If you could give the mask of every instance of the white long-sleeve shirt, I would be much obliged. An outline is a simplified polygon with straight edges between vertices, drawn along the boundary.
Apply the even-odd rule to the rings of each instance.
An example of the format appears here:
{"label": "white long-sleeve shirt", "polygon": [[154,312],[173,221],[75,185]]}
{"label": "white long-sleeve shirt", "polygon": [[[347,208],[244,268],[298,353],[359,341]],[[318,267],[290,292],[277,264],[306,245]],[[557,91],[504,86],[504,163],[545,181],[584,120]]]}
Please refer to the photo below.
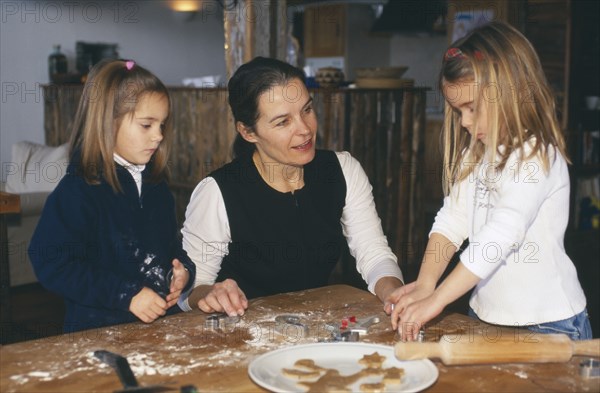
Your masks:
{"label": "white long-sleeve shirt", "polygon": [[[398,265],[397,259],[389,247],[376,211],[372,193],[372,187],[360,163],[347,152],[336,152],[346,183],[346,193],[345,204],[340,222],[351,253],[356,259],[357,269],[368,285],[368,289],[373,293],[376,282],[381,278],[389,276],[404,280]],[[182,229],[183,239],[183,247],[196,266],[196,280],[194,286],[214,284],[220,269],[222,260],[228,253],[228,246],[231,241],[231,235],[227,213],[222,195],[215,178],[207,177],[198,184],[192,195],[186,211],[186,219]],[[191,310],[187,300],[187,294],[180,296],[179,305],[185,311]]]}
{"label": "white long-sleeve shirt", "polygon": [[[575,267],[565,251],[563,241],[568,221],[570,184],[566,160],[550,148],[550,168],[546,173],[538,156],[521,162],[517,151],[512,153],[502,172],[496,173],[487,162],[477,165],[473,173],[454,187],[437,215],[431,231],[445,236],[458,247],[468,237],[469,245],[460,256],[461,263],[470,271],[481,278],[470,299],[470,305],[479,317],[486,322],[504,325],[529,325],[566,319],[584,310],[586,299],[578,279]],[[528,154],[531,148],[528,144],[525,148]]]}

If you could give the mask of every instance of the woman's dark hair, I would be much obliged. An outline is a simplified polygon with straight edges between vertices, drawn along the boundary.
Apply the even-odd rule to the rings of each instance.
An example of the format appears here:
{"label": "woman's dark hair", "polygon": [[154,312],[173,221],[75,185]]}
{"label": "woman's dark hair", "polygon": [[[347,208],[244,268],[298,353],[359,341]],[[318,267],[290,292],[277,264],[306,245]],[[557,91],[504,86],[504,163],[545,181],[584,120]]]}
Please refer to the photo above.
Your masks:
{"label": "woman's dark hair", "polygon": [[[305,75],[303,71],[285,62],[273,58],[258,57],[240,66],[228,82],[228,99],[235,123],[241,122],[255,133],[255,126],[260,114],[258,108],[260,96],[273,87],[283,85],[294,79],[299,79],[305,84]],[[253,152],[255,148],[254,144],[247,142],[238,133],[233,145],[233,152],[235,158]]]}

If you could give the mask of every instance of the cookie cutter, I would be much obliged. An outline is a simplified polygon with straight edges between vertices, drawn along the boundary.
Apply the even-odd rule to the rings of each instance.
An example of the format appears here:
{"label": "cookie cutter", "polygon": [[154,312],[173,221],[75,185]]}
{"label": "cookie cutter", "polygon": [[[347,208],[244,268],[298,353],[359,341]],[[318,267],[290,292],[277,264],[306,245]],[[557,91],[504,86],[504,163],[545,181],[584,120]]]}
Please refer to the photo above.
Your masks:
{"label": "cookie cutter", "polygon": [[233,330],[232,327],[235,328],[235,326],[240,320],[240,316],[229,316],[225,314],[211,314],[206,318],[205,323],[205,328],[211,330]]}
{"label": "cookie cutter", "polygon": [[360,333],[355,331],[347,331],[341,333],[340,338],[336,341],[349,342],[358,342],[360,338]]}
{"label": "cookie cutter", "polygon": [[[360,319],[348,326],[341,326],[337,323],[329,322],[319,326],[311,325],[307,319],[301,316],[292,314],[285,314],[275,316],[276,328],[280,333],[292,336],[308,337],[312,329],[318,328],[315,334],[319,342],[327,342],[350,341],[354,342],[359,341],[360,334],[367,334],[369,327],[380,322],[379,316],[372,316]],[[327,337],[320,337],[319,333],[323,332],[323,327]]]}
{"label": "cookie cutter", "polygon": [[[308,337],[312,332],[319,342],[357,341],[359,340],[359,333],[348,330],[343,332],[340,330],[340,326],[333,323],[326,323],[322,325],[311,325],[307,319],[299,315],[287,314],[275,316],[276,330],[287,336],[296,338],[299,337]],[[326,333],[324,337],[320,337],[322,333]]]}
{"label": "cookie cutter", "polygon": [[367,334],[368,332],[369,327],[376,324],[380,322],[380,318],[377,316],[371,316],[362,319],[358,319],[354,325],[348,327],[349,331],[351,332],[355,332],[361,334]]}
{"label": "cookie cutter", "polygon": [[347,331],[342,332],[339,326],[333,323],[325,323],[325,328],[330,334],[329,338],[319,340],[319,342],[355,342],[359,341],[360,336],[359,332],[354,332],[350,330],[345,330]]}
{"label": "cookie cutter", "polygon": [[600,361],[590,358],[588,358],[580,363],[580,376],[585,379],[596,378],[600,378]]}
{"label": "cookie cutter", "polygon": [[354,322],[350,325],[340,325],[333,323],[329,323],[325,325],[326,329],[330,331],[332,338],[325,341],[349,341],[354,342],[359,341],[361,334],[368,334],[369,327],[380,322],[380,318],[377,316],[370,316],[365,318],[359,319]]}
{"label": "cookie cutter", "polygon": [[297,315],[287,314],[282,315],[275,316],[275,322],[276,322],[285,326],[288,325],[294,326],[298,331],[298,329],[302,332],[304,336],[308,336],[308,322],[303,318]]}
{"label": "cookie cutter", "polygon": [[305,319],[300,316],[291,314],[285,314],[276,316],[275,321],[277,323],[276,328],[279,332],[283,334],[303,337],[307,337],[309,334],[309,324]]}

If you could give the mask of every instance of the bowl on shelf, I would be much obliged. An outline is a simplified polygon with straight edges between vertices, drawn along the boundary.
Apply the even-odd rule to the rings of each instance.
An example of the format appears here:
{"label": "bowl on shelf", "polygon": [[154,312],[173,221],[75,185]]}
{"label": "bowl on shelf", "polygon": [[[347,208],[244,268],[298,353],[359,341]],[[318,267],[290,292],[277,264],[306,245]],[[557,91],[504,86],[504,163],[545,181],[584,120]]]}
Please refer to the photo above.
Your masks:
{"label": "bowl on shelf", "polygon": [[315,79],[319,86],[320,87],[328,88],[335,87],[339,86],[344,80],[344,75],[343,71],[339,68],[333,67],[324,67],[318,69],[315,76]]}
{"label": "bowl on shelf", "polygon": [[394,67],[361,67],[355,69],[356,79],[372,79],[376,78],[393,79],[397,79],[401,78],[404,73],[408,70],[408,66],[398,66]]}

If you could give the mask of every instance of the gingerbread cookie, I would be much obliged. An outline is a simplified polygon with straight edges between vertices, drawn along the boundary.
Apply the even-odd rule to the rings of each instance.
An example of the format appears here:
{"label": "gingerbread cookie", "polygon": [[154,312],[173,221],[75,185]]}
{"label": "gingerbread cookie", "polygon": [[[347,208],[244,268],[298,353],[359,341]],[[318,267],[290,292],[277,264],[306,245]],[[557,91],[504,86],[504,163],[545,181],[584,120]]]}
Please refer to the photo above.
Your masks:
{"label": "gingerbread cookie", "polygon": [[360,389],[362,392],[369,393],[380,393],[385,391],[385,389],[386,385],[384,383],[380,382],[378,383],[365,383],[360,385]]}
{"label": "gingerbread cookie", "polygon": [[361,377],[358,373],[346,376],[340,375],[338,370],[332,369],[326,369],[327,371],[318,380],[310,382],[300,382],[297,384],[309,388],[308,392],[351,392],[349,386],[360,379]]}
{"label": "gingerbread cookie", "polygon": [[358,361],[359,363],[364,365],[368,368],[380,368],[387,357],[383,356],[382,356],[377,353],[379,352],[375,352],[369,355],[364,355],[363,358]]}
{"label": "gingerbread cookie", "polygon": [[376,368],[366,367],[368,368],[363,368],[359,373],[364,377],[374,376],[383,375],[384,371],[384,370],[380,368]]}
{"label": "gingerbread cookie", "polygon": [[387,384],[399,384],[404,373],[404,369],[393,367],[383,369],[382,366],[386,358],[375,352],[369,355],[365,355],[357,362],[365,366],[361,371],[350,375],[341,375],[337,369],[331,369],[322,367],[318,365],[311,359],[300,359],[294,363],[294,369],[282,369],[282,373],[286,376],[299,380],[298,385],[308,388],[308,392],[351,392],[350,386],[362,378],[369,377],[382,376],[381,381],[374,383],[364,383],[360,385],[360,391],[367,393],[384,392]]}
{"label": "gingerbread cookie", "polygon": [[321,372],[316,370],[306,371],[295,369],[289,369],[283,368],[282,371],[283,375],[299,380],[308,380],[317,378],[321,376]]}
{"label": "gingerbread cookie", "polygon": [[296,361],[294,365],[295,367],[304,369],[312,371],[325,371],[326,369],[315,364],[314,360],[310,359],[301,359],[297,361]]}
{"label": "gingerbread cookie", "polygon": [[401,379],[404,374],[404,369],[399,368],[395,367],[391,367],[383,370],[383,382],[387,384],[399,384],[401,383]]}

